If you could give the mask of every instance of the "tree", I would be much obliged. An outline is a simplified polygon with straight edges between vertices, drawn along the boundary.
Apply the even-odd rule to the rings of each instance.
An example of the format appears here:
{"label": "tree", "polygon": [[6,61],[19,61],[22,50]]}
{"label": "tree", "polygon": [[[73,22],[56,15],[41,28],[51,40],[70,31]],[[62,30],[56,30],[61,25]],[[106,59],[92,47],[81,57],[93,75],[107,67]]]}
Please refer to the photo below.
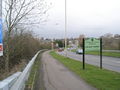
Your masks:
{"label": "tree", "polygon": [[102,36],[103,42],[103,47],[104,49],[108,49],[119,50],[120,48],[120,35],[118,34],[113,35],[113,34],[108,33]]}
{"label": "tree", "polygon": [[59,48],[60,47],[64,47],[62,40],[55,40],[55,43],[58,43]]}
{"label": "tree", "polygon": [[[42,22],[42,18],[39,16],[41,16],[47,12],[48,8],[44,8],[47,6],[45,2],[43,1],[45,0],[4,0],[4,2],[3,2],[5,5],[3,12],[4,11],[3,15],[4,13],[4,17],[3,17],[5,20],[6,29],[7,33],[5,42],[6,46],[5,51],[5,63],[6,61],[5,65],[7,73],[9,70],[9,65],[10,49],[10,43],[11,35],[12,31],[16,29],[18,27],[16,26],[23,25],[21,26],[28,24],[38,24],[41,20]],[[36,23],[34,20],[36,18],[36,15],[40,17],[39,22],[37,19]],[[34,13],[33,15],[33,13],[35,9],[37,13]],[[30,22],[33,21],[34,21],[34,23]],[[34,19],[33,18],[34,16]]]}
{"label": "tree", "polygon": [[85,38],[85,36],[86,35],[82,34],[80,35],[78,41],[79,39],[79,44],[81,48],[83,45],[83,38]]}
{"label": "tree", "polygon": [[119,34],[115,34],[114,37],[115,38],[120,39],[120,35]]}

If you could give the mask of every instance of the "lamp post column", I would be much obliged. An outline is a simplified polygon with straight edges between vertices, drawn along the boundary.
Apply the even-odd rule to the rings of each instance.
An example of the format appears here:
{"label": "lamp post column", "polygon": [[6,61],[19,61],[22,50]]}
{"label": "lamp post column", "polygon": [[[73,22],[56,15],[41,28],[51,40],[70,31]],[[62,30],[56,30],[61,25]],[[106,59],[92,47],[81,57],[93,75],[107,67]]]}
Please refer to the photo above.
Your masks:
{"label": "lamp post column", "polygon": [[65,0],[65,55],[67,58],[67,0]]}

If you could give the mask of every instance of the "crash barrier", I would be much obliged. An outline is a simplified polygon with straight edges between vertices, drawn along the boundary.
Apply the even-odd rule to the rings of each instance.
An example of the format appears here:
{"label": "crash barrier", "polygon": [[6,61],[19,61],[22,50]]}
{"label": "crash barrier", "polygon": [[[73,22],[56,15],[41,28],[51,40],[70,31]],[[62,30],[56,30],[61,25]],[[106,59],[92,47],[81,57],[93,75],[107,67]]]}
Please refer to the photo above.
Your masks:
{"label": "crash barrier", "polygon": [[28,64],[22,72],[18,72],[14,74],[6,79],[0,82],[0,90],[24,90],[25,86],[25,83],[28,79],[32,66],[33,65],[35,60],[40,52],[44,51],[42,50],[40,50],[40,51],[36,53],[34,57],[30,60]]}
{"label": "crash barrier", "polygon": [[20,76],[21,72],[18,72],[14,74],[4,80],[0,82],[0,90],[9,90],[11,88],[14,83],[14,81],[15,83],[19,76]]}

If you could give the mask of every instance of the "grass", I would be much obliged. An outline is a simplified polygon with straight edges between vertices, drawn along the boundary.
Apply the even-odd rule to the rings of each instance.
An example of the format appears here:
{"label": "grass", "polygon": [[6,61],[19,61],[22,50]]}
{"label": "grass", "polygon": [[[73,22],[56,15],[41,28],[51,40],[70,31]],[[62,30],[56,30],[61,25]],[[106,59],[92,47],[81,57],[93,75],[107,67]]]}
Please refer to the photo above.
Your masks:
{"label": "grass", "polygon": [[[120,52],[103,52],[103,54],[102,52],[103,56],[107,56],[120,58]],[[99,55],[101,53],[98,51],[90,51],[88,52],[84,52],[87,54],[95,55]],[[76,49],[74,49],[70,51],[75,52],[76,52]]]}
{"label": "grass", "polygon": [[[106,56],[116,57],[120,58],[120,52],[103,52],[103,55]],[[86,52],[86,54],[97,55],[101,54],[98,52],[100,51],[92,51],[90,52]]]}
{"label": "grass", "polygon": [[78,49],[74,49],[70,51],[75,52],[78,51],[76,50]]}
{"label": "grass", "polygon": [[39,74],[38,70],[41,64],[40,60],[41,54],[41,52],[37,57],[33,65],[31,70],[30,75],[27,82],[26,83],[26,88],[31,89],[35,88],[33,87],[35,82],[35,79],[38,72]]}
{"label": "grass", "polygon": [[59,55],[53,51],[51,51],[50,54],[51,55],[56,59],[62,63],[69,69],[75,73],[82,78],[91,85],[95,87],[100,90],[120,90],[120,73],[115,72],[103,69],[104,70],[98,69],[100,68],[92,65],[86,64],[86,70],[82,70],[82,63],[80,61],[76,61],[72,59],[64,57],[64,56]]}

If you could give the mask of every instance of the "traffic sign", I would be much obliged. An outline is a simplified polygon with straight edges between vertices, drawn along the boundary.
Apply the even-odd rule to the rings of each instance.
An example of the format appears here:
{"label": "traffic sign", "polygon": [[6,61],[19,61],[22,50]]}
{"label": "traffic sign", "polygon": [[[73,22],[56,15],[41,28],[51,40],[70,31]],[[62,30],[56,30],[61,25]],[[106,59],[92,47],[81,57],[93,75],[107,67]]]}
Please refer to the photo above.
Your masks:
{"label": "traffic sign", "polygon": [[94,38],[86,38],[85,41],[85,51],[99,51],[100,49],[100,39]]}
{"label": "traffic sign", "polygon": [[102,38],[99,39],[95,38],[83,38],[83,71],[85,68],[85,52],[88,51],[99,51],[100,53],[100,69],[102,69]]}

